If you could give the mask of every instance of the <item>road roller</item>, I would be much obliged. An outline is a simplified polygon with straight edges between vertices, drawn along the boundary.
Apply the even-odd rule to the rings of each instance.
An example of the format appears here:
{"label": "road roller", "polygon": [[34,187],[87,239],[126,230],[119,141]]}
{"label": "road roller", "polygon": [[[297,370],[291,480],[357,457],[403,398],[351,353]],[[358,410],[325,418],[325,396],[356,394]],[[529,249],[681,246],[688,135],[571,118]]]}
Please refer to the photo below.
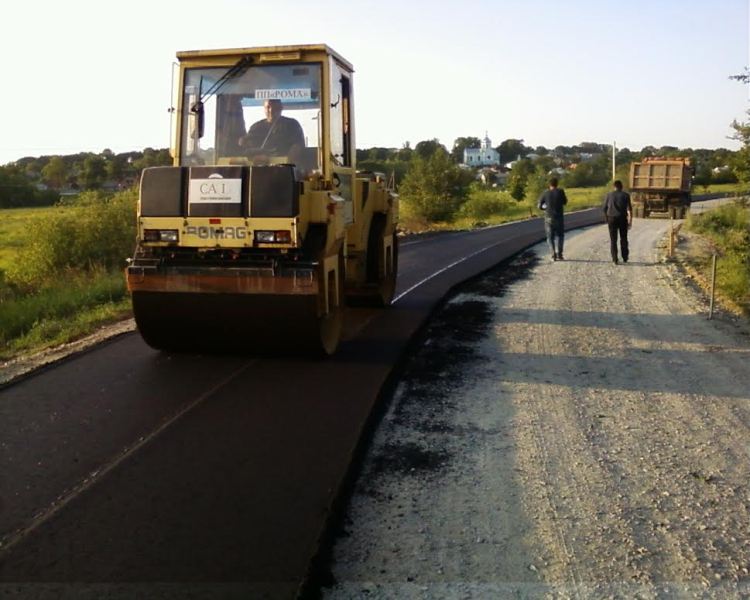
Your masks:
{"label": "road roller", "polygon": [[394,295],[398,266],[398,199],[392,180],[384,174],[356,170],[353,66],[326,44],[177,52],[175,69],[171,151],[173,166],[145,168],[140,179],[136,246],[125,272],[137,328],[148,345],[166,351],[223,351],[256,354],[334,354],[341,338],[346,305],[389,306]]}

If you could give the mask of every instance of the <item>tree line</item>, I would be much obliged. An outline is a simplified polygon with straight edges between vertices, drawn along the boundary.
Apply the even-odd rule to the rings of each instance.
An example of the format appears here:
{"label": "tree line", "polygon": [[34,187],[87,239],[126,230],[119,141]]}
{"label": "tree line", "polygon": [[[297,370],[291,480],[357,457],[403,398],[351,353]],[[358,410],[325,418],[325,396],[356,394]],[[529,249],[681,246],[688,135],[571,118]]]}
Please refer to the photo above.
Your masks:
{"label": "tree line", "polygon": [[[26,157],[0,167],[0,208],[47,205],[57,203],[61,193],[94,190],[116,191],[136,185],[143,167],[168,165],[172,162],[167,149],[146,148],[142,150],[116,154],[108,149],[95,153]],[[500,158],[499,172],[508,171],[501,185],[514,198],[520,201],[539,184],[539,180],[556,173],[565,187],[592,187],[605,185],[611,180],[611,145],[592,142],[583,142],[575,146],[534,147],[524,144],[524,139],[505,139],[496,148]],[[467,136],[457,138],[449,149],[437,139],[419,141],[413,148],[408,141],[400,148],[375,147],[356,150],[358,169],[383,172],[393,176],[398,185],[406,184],[406,193],[416,185],[445,197],[450,188],[457,203],[476,174],[476,170],[459,169],[463,159],[464,149],[481,147],[481,141],[478,137]],[[695,169],[694,185],[699,186],[750,180],[747,143],[750,129],[746,124],[733,123],[738,139],[743,140],[743,148],[735,152],[725,149],[701,149],[647,146],[638,151],[622,148],[616,151],[619,178],[626,180],[630,163],[648,156],[680,156],[690,158]],[[426,177],[437,178],[432,182],[424,181]],[[503,166],[510,163],[513,167],[509,170]],[[411,180],[406,176],[411,171]]]}
{"label": "tree line", "polygon": [[[541,146],[526,146],[522,139],[507,139],[494,149],[498,151],[500,165],[494,169],[468,168],[462,164],[464,149],[481,147],[481,141],[475,137],[459,137],[450,150],[436,139],[421,141],[413,149],[408,142],[400,149],[374,148],[357,151],[358,168],[394,174],[402,199],[416,215],[428,221],[451,220],[472,194],[472,202],[478,197],[476,188],[498,189],[517,202],[532,201],[541,194],[551,176],[556,176],[564,187],[592,188],[610,185],[612,178],[612,145],[590,142],[584,142],[574,146],[557,146],[551,149]],[[694,186],[701,186],[750,180],[750,170],[746,170],[741,151],[734,152],[727,149],[701,149],[647,146],[638,151],[620,147],[615,154],[616,178],[627,182],[631,162],[654,156],[690,158],[695,171]]]}
{"label": "tree line", "polygon": [[147,148],[142,151],[134,151],[116,154],[107,148],[100,153],[87,152],[68,155],[48,155],[37,157],[26,157],[0,167],[0,208],[52,205],[60,199],[61,194],[95,190],[116,191],[132,187],[139,179],[141,170],[146,167],[173,164],[168,149]]}

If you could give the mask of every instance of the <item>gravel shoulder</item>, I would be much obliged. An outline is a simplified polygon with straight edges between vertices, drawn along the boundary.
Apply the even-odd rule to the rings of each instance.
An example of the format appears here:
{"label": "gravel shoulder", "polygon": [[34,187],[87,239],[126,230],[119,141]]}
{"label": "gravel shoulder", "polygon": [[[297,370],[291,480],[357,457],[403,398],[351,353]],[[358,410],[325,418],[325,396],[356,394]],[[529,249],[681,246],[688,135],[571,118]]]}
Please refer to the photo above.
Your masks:
{"label": "gravel shoulder", "polygon": [[[746,326],[726,314],[708,322],[705,301],[687,284],[681,270],[660,260],[667,222],[637,219],[631,234],[631,262],[617,266],[609,261],[607,228],[598,225],[566,236],[565,262],[550,263],[542,244],[515,261],[511,269],[498,270],[463,288],[431,322],[423,347],[412,359],[371,445],[333,550],[332,586],[321,591],[326,598],[455,598],[518,595],[522,597],[657,597],[670,596],[740,597],[750,593],[750,368],[750,338]],[[509,283],[509,272],[527,276]]]}
{"label": "gravel shoulder", "polygon": [[4,385],[31,374],[39,369],[90,349],[110,339],[120,335],[135,331],[136,327],[134,319],[130,318],[101,327],[96,331],[77,340],[41,351],[22,355],[7,361],[0,362],[0,386]]}

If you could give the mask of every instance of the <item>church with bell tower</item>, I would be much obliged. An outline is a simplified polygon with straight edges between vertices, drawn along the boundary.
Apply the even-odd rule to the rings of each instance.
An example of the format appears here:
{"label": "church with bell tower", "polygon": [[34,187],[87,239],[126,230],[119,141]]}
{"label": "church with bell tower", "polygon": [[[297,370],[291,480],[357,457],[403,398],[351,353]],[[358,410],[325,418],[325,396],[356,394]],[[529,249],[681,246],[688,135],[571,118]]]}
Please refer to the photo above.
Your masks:
{"label": "church with bell tower", "polygon": [[481,148],[465,148],[464,151],[463,163],[468,166],[472,167],[493,166],[499,165],[500,160],[499,153],[492,147],[491,140],[485,131],[485,136],[481,143]]}

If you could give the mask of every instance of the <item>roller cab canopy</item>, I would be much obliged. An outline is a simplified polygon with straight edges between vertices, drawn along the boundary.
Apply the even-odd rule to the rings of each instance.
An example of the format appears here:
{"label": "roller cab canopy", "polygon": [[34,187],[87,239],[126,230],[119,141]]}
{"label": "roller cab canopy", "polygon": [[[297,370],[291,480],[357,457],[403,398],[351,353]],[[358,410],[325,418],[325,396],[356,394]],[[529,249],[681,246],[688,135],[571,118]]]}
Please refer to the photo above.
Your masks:
{"label": "roller cab canopy", "polygon": [[[314,175],[330,180],[335,169],[354,167],[354,143],[352,88],[352,65],[327,45],[302,45],[177,52],[179,68],[174,116],[172,151],[176,166],[294,164],[298,178]],[[282,119],[275,119],[272,127],[269,111],[280,111]]]}

